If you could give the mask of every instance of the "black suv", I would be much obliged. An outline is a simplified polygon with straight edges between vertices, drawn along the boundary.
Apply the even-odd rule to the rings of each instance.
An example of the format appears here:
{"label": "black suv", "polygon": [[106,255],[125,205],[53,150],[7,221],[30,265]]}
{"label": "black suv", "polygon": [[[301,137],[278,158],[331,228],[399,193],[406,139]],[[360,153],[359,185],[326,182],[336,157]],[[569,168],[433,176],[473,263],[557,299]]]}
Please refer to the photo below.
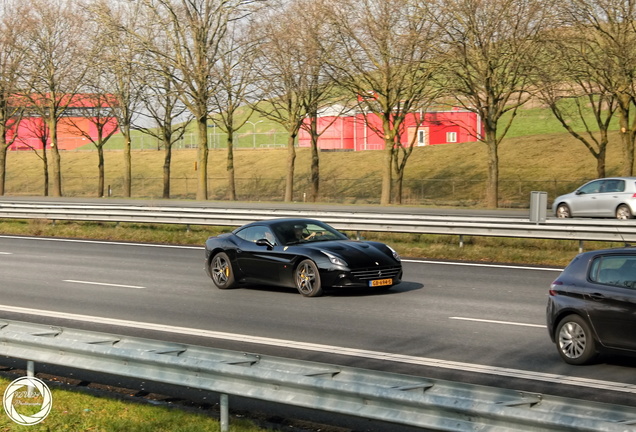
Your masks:
{"label": "black suv", "polygon": [[551,284],[547,309],[547,323],[549,334],[563,360],[568,363],[578,365],[592,362],[600,352],[611,351],[627,354],[636,352],[636,248],[626,247],[585,252],[576,256],[555,281]]}

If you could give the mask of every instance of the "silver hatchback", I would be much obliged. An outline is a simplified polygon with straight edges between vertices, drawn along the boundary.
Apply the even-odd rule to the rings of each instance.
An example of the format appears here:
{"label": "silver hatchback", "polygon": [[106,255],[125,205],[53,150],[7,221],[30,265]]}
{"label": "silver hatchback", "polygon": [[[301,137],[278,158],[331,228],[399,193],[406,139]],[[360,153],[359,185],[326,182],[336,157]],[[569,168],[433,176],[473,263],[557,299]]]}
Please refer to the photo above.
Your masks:
{"label": "silver hatchback", "polygon": [[553,201],[552,209],[556,217],[560,218],[579,217],[614,217],[618,219],[629,219],[636,215],[636,177],[614,177],[598,179],[588,182],[573,192],[558,197]]}

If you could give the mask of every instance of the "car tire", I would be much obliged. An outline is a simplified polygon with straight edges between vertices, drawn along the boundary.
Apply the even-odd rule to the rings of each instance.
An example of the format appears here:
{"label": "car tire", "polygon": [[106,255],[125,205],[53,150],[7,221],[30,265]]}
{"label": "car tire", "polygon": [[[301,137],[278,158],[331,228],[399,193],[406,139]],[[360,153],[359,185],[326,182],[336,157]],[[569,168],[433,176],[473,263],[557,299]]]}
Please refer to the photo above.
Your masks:
{"label": "car tire", "polygon": [[233,271],[230,260],[227,254],[223,252],[215,254],[210,262],[210,274],[215,285],[220,289],[228,289],[235,286],[235,280]]}
{"label": "car tire", "polygon": [[631,219],[633,216],[631,210],[628,205],[622,204],[621,203],[616,210],[616,218],[620,220],[624,220]]}
{"label": "car tire", "polygon": [[312,260],[306,259],[299,263],[294,272],[294,279],[298,292],[306,297],[316,297],[322,295],[323,291],[321,284],[320,275],[316,265]]}
{"label": "car tire", "polygon": [[556,217],[559,218],[571,218],[571,212],[569,206],[566,204],[559,204],[556,209]]}
{"label": "car tire", "polygon": [[578,315],[570,315],[562,319],[557,327],[555,340],[556,340],[557,349],[562,359],[568,364],[577,365],[590,364],[597,356],[596,343],[592,334],[591,327],[583,318]]}

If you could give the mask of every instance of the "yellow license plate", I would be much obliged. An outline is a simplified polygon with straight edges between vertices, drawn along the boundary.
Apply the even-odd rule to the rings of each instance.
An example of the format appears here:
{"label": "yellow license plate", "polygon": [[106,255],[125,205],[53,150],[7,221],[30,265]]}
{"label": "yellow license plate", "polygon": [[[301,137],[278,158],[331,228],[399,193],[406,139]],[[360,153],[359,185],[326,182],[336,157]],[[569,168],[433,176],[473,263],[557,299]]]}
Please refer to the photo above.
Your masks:
{"label": "yellow license plate", "polygon": [[382,286],[392,285],[393,282],[392,279],[381,279],[377,280],[373,280],[369,282],[369,284],[371,287],[375,287]]}

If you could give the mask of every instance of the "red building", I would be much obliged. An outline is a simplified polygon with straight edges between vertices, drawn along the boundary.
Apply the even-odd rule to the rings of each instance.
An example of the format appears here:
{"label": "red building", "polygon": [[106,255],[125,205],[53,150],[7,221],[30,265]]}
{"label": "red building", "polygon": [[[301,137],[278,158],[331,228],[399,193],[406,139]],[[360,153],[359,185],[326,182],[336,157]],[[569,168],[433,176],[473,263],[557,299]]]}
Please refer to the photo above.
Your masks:
{"label": "red building", "polygon": [[[422,113],[411,113],[406,116],[401,141],[403,145],[408,145],[416,134],[414,146],[423,146],[452,143],[471,142],[478,140],[478,137],[483,135],[483,128],[480,117],[475,113],[464,109],[455,108],[448,110],[429,111]],[[319,148],[323,150],[332,150],[336,149],[357,151],[364,150],[384,150],[384,142],[382,134],[377,132],[382,130],[382,120],[375,114],[369,114],[365,117],[362,113],[345,115],[325,115],[318,118],[318,132],[323,132],[318,141]],[[309,147],[311,143],[310,134],[302,128],[298,136],[299,147]],[[309,120],[304,120],[307,125]]]}
{"label": "red building", "polygon": [[[114,105],[113,98],[101,95],[81,94],[73,96],[70,102],[62,100],[61,105],[68,105],[58,123],[57,127],[58,149],[63,150],[71,150],[91,143],[91,139],[97,140],[99,128],[102,132],[102,136],[106,136],[116,130],[118,126],[117,120],[111,115],[111,109]],[[16,130],[12,128],[8,133],[8,140],[12,139],[16,132],[17,136],[9,150],[41,150],[46,144],[46,148],[50,148],[50,134],[44,119],[36,114],[37,110],[28,108],[37,102],[24,98],[19,98],[26,111]]]}

